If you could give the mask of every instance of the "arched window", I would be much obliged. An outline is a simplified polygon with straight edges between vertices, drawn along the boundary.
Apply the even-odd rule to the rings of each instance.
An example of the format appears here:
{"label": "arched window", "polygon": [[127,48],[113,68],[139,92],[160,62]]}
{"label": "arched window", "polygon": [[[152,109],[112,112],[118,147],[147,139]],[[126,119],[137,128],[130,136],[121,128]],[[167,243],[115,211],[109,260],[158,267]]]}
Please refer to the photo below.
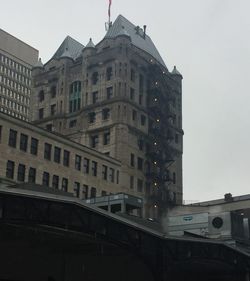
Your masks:
{"label": "arched window", "polygon": [[81,105],[81,81],[75,81],[70,85],[69,98],[69,113],[74,112],[79,110]]}

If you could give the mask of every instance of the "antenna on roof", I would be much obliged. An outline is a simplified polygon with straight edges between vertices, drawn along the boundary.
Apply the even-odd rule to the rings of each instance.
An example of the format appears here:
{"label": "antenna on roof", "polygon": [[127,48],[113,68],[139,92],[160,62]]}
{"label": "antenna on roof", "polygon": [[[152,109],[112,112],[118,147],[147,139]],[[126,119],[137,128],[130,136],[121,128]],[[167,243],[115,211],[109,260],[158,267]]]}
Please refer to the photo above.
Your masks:
{"label": "antenna on roof", "polygon": [[105,28],[107,32],[108,30],[112,25],[112,22],[110,21],[111,13],[111,8],[112,0],[109,0],[108,13],[108,22],[105,23]]}

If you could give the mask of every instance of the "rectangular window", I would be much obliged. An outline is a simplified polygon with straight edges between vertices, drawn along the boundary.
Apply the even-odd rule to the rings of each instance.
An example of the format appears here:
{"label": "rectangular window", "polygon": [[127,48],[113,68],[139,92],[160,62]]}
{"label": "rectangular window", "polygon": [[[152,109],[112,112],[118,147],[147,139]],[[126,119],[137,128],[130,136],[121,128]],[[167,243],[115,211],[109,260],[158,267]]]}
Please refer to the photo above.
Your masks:
{"label": "rectangular window", "polygon": [[86,174],[90,173],[89,172],[89,164],[90,160],[88,158],[84,158],[83,163],[83,172]]}
{"label": "rectangular window", "polygon": [[58,189],[59,187],[59,176],[55,175],[53,175],[52,182],[52,186],[54,189]]}
{"label": "rectangular window", "polygon": [[31,138],[31,142],[30,153],[34,155],[37,155],[38,149],[38,140],[34,138]]}
{"label": "rectangular window", "polygon": [[43,175],[43,179],[42,184],[45,186],[49,187],[49,180],[50,176],[48,172],[44,172]]}
{"label": "rectangular window", "polygon": [[51,133],[52,131],[53,125],[51,124],[47,124],[46,126],[46,130],[50,131]]}
{"label": "rectangular window", "polygon": [[175,142],[177,145],[179,141],[178,134],[175,134]]}
{"label": "rectangular window", "polygon": [[92,84],[95,85],[97,84],[98,80],[98,72],[94,72],[92,75]]}
{"label": "rectangular window", "polygon": [[116,183],[119,184],[119,171],[117,169],[116,176]]}
{"label": "rectangular window", "polygon": [[33,183],[37,182],[36,181],[36,169],[31,167],[30,166],[28,178],[28,182]]}
{"label": "rectangular window", "polygon": [[67,192],[68,190],[68,179],[66,178],[62,178],[62,191]]}
{"label": "rectangular window", "polygon": [[105,165],[103,165],[102,168],[102,178],[105,180],[107,180],[108,167]]}
{"label": "rectangular window", "polygon": [[19,163],[18,168],[17,180],[23,182],[25,181],[25,165],[21,164],[20,165]]}
{"label": "rectangular window", "polygon": [[96,148],[98,144],[98,139],[99,141],[98,136],[99,135],[93,135],[95,136],[91,136],[91,146],[92,148]]}
{"label": "rectangular window", "polygon": [[96,161],[92,161],[92,176],[97,176],[97,162]]}
{"label": "rectangular window", "polygon": [[63,163],[63,165],[68,167],[69,165],[70,156],[70,152],[66,150],[64,150]]}
{"label": "rectangular window", "polygon": [[38,114],[39,119],[43,119],[44,115],[44,109],[42,108],[40,108]]}
{"label": "rectangular window", "polygon": [[10,129],[9,134],[9,146],[10,146],[15,148],[16,147],[17,137],[17,131]]}
{"label": "rectangular window", "polygon": [[90,112],[88,115],[89,124],[90,123],[94,123],[96,119],[96,115],[95,112]]}
{"label": "rectangular window", "polygon": [[142,139],[138,139],[138,146],[141,151],[143,151],[144,147],[144,140]]}
{"label": "rectangular window", "polygon": [[56,95],[56,86],[51,86],[50,90],[51,94],[51,98],[54,98]]}
{"label": "rectangular window", "polygon": [[139,92],[142,93],[143,93],[144,89],[144,79],[143,75],[140,74],[139,77]]}
{"label": "rectangular window", "polygon": [[91,186],[90,198],[95,198],[96,196],[96,188],[92,187]]}
{"label": "rectangular window", "polygon": [[135,159],[134,154],[131,154],[130,159],[130,164],[133,168],[135,165],[135,160],[134,162]]}
{"label": "rectangular window", "polygon": [[110,132],[106,132],[105,134],[104,132],[103,139],[103,144],[106,145],[110,144]]}
{"label": "rectangular window", "polygon": [[92,93],[92,102],[93,104],[97,103],[98,99],[98,91],[96,91]]}
{"label": "rectangular window", "polygon": [[143,170],[143,159],[139,157],[138,156],[137,162],[137,166],[138,170]]}
{"label": "rectangular window", "polygon": [[176,174],[177,173],[173,172],[173,184],[176,184]]}
{"label": "rectangular window", "polygon": [[135,121],[136,121],[137,117],[137,112],[138,111],[134,110],[132,112],[132,120]]}
{"label": "rectangular window", "polygon": [[132,88],[130,88],[130,100],[134,101],[135,99],[135,90]]}
{"label": "rectangular window", "polygon": [[80,171],[81,169],[81,156],[77,155],[75,157],[75,169]]}
{"label": "rectangular window", "polygon": [[54,105],[51,105],[50,110],[51,108],[51,115],[54,116],[56,112],[56,104],[52,104]]}
{"label": "rectangular window", "polygon": [[110,118],[110,109],[108,108],[104,108],[102,111],[102,120],[106,120]]}
{"label": "rectangular window", "polygon": [[80,196],[80,183],[78,182],[74,182],[74,194],[78,199]]}
{"label": "rectangular window", "polygon": [[60,148],[56,146],[55,145],[54,152],[54,162],[59,163],[60,163],[61,157],[61,148]]}
{"label": "rectangular window", "polygon": [[143,190],[143,181],[141,179],[137,179],[137,190],[138,192],[142,192]]}
{"label": "rectangular window", "polygon": [[44,150],[44,159],[51,160],[51,155],[52,145],[47,143],[45,143]]}
{"label": "rectangular window", "polygon": [[25,151],[27,151],[28,141],[28,136],[24,134],[21,134],[20,137],[20,150],[27,152]]}
{"label": "rectangular window", "polygon": [[71,128],[76,127],[77,123],[77,120],[75,119],[71,120],[70,120],[69,124],[69,128]]}
{"label": "rectangular window", "polygon": [[141,125],[144,126],[146,122],[146,118],[145,115],[141,115]]}
{"label": "rectangular window", "polygon": [[107,194],[107,192],[106,191],[102,191],[101,194],[101,196],[106,196]]}
{"label": "rectangular window", "polygon": [[6,169],[6,177],[12,179],[14,178],[14,173],[15,163],[12,161],[8,160],[7,162]]}
{"label": "rectangular window", "polygon": [[115,172],[113,168],[110,168],[110,174],[109,175],[111,183],[112,182],[114,182],[115,174]]}
{"label": "rectangular window", "polygon": [[0,126],[0,141],[1,143],[2,135],[2,126]]}
{"label": "rectangular window", "polygon": [[109,82],[112,78],[113,73],[112,68],[113,67],[108,67],[106,71],[106,77]]}
{"label": "rectangular window", "polygon": [[82,199],[87,199],[88,197],[88,185],[83,184],[85,185],[83,185],[82,195]]}
{"label": "rectangular window", "polygon": [[134,176],[130,176],[130,189],[134,189]]}
{"label": "rectangular window", "polygon": [[106,91],[107,97],[107,99],[111,99],[113,95],[113,87],[109,87],[106,89],[107,93]]}
{"label": "rectangular window", "polygon": [[132,81],[134,82],[135,80],[135,73],[134,69],[131,69],[131,78],[130,76],[131,80]]}

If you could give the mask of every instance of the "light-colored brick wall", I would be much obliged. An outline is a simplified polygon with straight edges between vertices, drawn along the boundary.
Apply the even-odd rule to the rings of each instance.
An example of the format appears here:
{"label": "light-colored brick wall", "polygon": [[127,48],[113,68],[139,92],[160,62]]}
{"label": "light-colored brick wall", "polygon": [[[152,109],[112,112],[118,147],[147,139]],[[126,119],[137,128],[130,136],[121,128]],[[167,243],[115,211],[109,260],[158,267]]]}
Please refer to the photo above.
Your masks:
{"label": "light-colored brick wall", "polygon": [[[74,182],[79,182],[82,188],[83,184],[84,184],[97,189],[97,196],[100,196],[102,191],[106,191],[108,193],[114,193],[121,192],[120,178],[117,184],[117,171],[121,175],[121,166],[120,162],[96,151],[95,151],[66,139],[48,132],[28,123],[21,122],[4,114],[0,114],[1,137],[0,148],[0,177],[4,179],[6,176],[6,164],[8,160],[15,162],[15,168],[13,181],[17,182],[17,170],[19,164],[24,164],[26,168],[25,181],[26,183],[28,180],[28,172],[30,167],[36,168],[37,172],[36,181],[37,184],[42,184],[42,176],[44,171],[50,173],[50,187],[52,184],[52,175],[59,175],[59,189],[61,186],[62,178],[67,178],[69,183],[68,190],[69,192],[73,192]],[[17,131],[17,137],[16,148],[11,147],[8,145],[9,139],[9,133],[10,129]],[[38,155],[32,155],[30,152],[31,137],[35,138],[39,140]],[[22,133],[28,136],[28,144],[26,152],[20,150],[20,134]],[[44,144],[47,143],[52,145],[51,161],[44,159]],[[70,162],[69,167],[65,167],[63,164],[63,150],[68,150],[70,153]],[[60,163],[54,163],[54,146],[61,148],[61,159]],[[83,157],[90,159],[89,174],[84,174],[83,169]],[[75,155],[82,156],[81,171],[75,170]],[[106,165],[108,168],[108,180],[103,180],[102,175],[102,165]],[[97,176],[92,176],[92,161],[96,161],[98,166],[97,171]],[[110,168],[115,170],[114,182],[111,182],[109,174],[110,174]]]}

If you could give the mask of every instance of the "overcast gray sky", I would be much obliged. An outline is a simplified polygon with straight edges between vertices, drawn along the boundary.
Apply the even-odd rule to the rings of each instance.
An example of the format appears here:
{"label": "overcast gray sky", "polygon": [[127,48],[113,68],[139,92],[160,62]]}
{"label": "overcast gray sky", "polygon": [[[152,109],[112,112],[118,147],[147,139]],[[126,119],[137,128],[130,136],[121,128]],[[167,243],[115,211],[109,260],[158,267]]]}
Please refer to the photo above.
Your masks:
{"label": "overcast gray sky", "polygon": [[[244,0],[136,0],[113,0],[111,14],[113,22],[120,13],[136,25],[147,25],[147,32],[157,47],[169,70],[175,65],[183,75],[183,121],[185,134],[184,139],[184,200],[207,200],[222,197],[225,193],[230,192],[234,195],[238,195],[250,193],[250,95],[249,91],[250,71],[250,0]],[[33,0],[13,0],[11,1],[2,1],[0,23],[1,28],[38,49],[44,63],[51,57],[65,37],[69,35],[85,45],[91,36],[96,44],[105,35],[104,24],[107,19],[108,0],[45,0],[41,1]]]}

